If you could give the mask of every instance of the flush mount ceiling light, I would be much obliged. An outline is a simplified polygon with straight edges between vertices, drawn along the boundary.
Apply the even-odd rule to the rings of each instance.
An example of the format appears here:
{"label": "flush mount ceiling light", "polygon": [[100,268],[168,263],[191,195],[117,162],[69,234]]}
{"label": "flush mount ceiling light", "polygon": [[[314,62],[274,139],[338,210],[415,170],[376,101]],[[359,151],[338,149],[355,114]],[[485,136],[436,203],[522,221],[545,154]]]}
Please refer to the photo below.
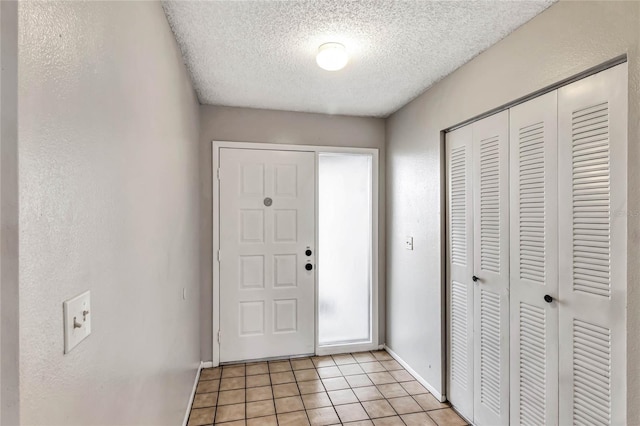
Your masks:
{"label": "flush mount ceiling light", "polygon": [[323,44],[319,47],[316,59],[317,64],[322,68],[329,71],[336,71],[345,67],[348,61],[348,56],[344,45],[339,43],[331,42]]}

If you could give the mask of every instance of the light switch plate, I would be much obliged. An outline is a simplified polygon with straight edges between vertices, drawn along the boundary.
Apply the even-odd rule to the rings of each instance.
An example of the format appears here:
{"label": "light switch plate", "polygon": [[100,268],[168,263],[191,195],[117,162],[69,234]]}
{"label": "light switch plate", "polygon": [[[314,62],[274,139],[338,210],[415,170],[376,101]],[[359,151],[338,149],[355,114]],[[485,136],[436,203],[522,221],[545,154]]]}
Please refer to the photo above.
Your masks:
{"label": "light switch plate", "polygon": [[408,250],[413,250],[413,237],[407,235],[405,243],[405,248]]}
{"label": "light switch plate", "polygon": [[91,323],[90,292],[88,291],[64,302],[63,303],[64,327],[64,354],[68,353],[83,340],[91,334]]}

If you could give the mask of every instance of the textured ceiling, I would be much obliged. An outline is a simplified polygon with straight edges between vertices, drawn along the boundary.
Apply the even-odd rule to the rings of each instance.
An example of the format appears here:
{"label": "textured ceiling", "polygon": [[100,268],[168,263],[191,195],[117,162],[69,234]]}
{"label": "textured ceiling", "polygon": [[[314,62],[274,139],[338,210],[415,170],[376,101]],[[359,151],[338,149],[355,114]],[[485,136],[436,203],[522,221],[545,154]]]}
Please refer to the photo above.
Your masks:
{"label": "textured ceiling", "polygon": [[[506,1],[477,1],[379,0],[370,1],[324,0],[300,1],[163,1],[166,13],[183,53],[201,103],[207,104],[368,116],[388,116],[436,82],[496,42],[552,4],[554,0]],[[315,64],[315,55],[319,45],[330,41],[342,42],[349,51],[350,61],[344,70],[334,72],[324,71]]]}

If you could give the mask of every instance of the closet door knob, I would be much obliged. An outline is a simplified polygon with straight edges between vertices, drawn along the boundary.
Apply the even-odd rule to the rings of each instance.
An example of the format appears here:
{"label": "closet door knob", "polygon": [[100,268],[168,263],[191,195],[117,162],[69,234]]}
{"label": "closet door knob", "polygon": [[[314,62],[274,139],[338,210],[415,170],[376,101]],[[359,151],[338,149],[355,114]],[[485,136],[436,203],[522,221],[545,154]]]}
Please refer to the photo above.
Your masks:
{"label": "closet door knob", "polygon": [[544,295],[544,298],[545,302],[550,303],[553,301],[553,297],[549,295]]}
{"label": "closet door knob", "polygon": [[311,263],[307,263],[305,266],[305,268],[307,271],[311,271],[313,269],[313,265]]}
{"label": "closet door knob", "polygon": [[473,282],[475,282],[479,281],[479,278],[478,277],[474,275],[472,278]]}

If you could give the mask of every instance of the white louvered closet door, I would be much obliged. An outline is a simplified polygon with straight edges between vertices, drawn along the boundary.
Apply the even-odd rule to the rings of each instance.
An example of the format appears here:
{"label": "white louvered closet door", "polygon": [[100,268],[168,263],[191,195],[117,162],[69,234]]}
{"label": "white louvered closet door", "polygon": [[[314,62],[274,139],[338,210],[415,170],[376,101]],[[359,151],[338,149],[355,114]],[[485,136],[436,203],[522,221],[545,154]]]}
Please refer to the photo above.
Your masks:
{"label": "white louvered closet door", "polygon": [[627,64],[622,64],[559,89],[558,98],[559,120],[558,157],[559,175],[559,251],[560,255],[559,284],[559,333],[560,351],[559,364],[560,424],[584,424],[601,425],[626,423],[626,257],[627,143]]}
{"label": "white louvered closet door", "polygon": [[558,298],[557,204],[557,90],[510,109],[510,187],[511,193],[510,230],[510,298],[511,338],[510,368],[511,386],[510,423],[514,425],[553,425],[558,423]]}
{"label": "white louvered closet door", "polygon": [[449,320],[448,325],[448,351],[449,355],[448,372],[448,399],[453,403],[460,413],[468,419],[473,419],[473,300],[474,288],[472,279],[473,273],[473,219],[472,154],[472,126],[468,125],[447,134],[448,203],[447,207],[448,215],[448,262],[450,266],[447,271]]}
{"label": "white louvered closet door", "polygon": [[473,137],[474,237],[474,275],[478,278],[474,286],[474,423],[478,425],[507,425],[509,421],[509,218],[509,127],[508,111],[503,111],[472,124]]}

